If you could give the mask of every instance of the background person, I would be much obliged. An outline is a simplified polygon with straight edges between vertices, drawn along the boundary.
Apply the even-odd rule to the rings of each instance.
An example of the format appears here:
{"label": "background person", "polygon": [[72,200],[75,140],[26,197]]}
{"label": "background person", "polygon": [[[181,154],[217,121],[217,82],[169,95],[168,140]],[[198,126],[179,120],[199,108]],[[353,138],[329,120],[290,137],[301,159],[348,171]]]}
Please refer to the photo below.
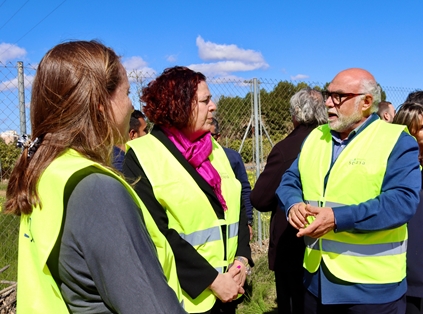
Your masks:
{"label": "background person", "polygon": [[[129,125],[129,130],[128,135],[129,137],[125,140],[131,140],[144,135],[148,133],[147,124],[145,120],[145,117],[142,112],[138,110],[134,110],[131,115]],[[125,144],[120,144],[113,147],[113,157],[112,164],[117,170],[122,171],[123,167],[123,164],[125,156]]]}
{"label": "background person", "polygon": [[251,201],[255,208],[262,212],[272,211],[270,223],[270,234],[268,254],[269,268],[275,272],[276,289],[278,309],[278,313],[304,313],[303,301],[304,297],[303,277],[304,271],[302,262],[305,248],[304,239],[296,237],[297,230],[288,223],[284,211],[278,206],[278,199],[275,193],[281,181],[282,176],[299,154],[301,146],[304,140],[313,129],[319,125],[327,122],[327,114],[322,95],[319,91],[307,87],[302,89],[293,95],[290,100],[290,112],[294,129],[286,138],[275,145],[269,155],[264,170],[260,175],[250,195]]}
{"label": "background person", "polygon": [[389,123],[392,123],[393,120],[395,115],[395,109],[391,102],[384,101],[380,101],[378,105],[378,109],[377,113],[381,119]]}
{"label": "background person", "polygon": [[[23,151],[12,173],[7,189],[6,212],[21,216],[19,243],[17,309],[19,313],[40,313],[44,314],[79,313],[184,313],[175,293],[168,285],[163,269],[170,283],[180,297],[180,291],[170,247],[155,225],[149,213],[130,186],[112,170],[110,157],[113,145],[120,142],[127,136],[132,105],[128,97],[129,83],[124,69],[118,57],[112,50],[97,42],[76,41],[60,44],[48,51],[39,64],[32,88],[31,107],[31,128],[33,133],[31,140],[25,139],[21,142]],[[149,233],[156,239],[157,251],[151,240]],[[162,267],[157,258],[158,253],[161,259]]]}
{"label": "background person", "polygon": [[[241,190],[242,199],[245,207],[248,221],[248,225],[250,234],[250,240],[252,239],[253,233],[253,227],[252,229],[253,221],[253,208],[250,201],[251,185],[250,185],[244,163],[240,154],[236,151],[232,149],[222,146],[225,153],[228,158],[236,178],[240,181],[242,189]],[[215,140],[219,142],[220,134],[220,130],[218,120],[212,117],[212,122],[210,131],[212,136]]]}
{"label": "background person", "polygon": [[373,76],[366,70],[353,68],[339,72],[323,93],[328,114],[328,124],[318,127],[310,133],[303,145],[299,156],[285,173],[276,192],[286,211],[290,224],[299,230],[296,236],[305,238],[306,248],[304,259],[306,292],[304,306],[305,313],[405,313],[407,221],[414,215],[419,199],[421,176],[418,161],[418,147],[414,139],[404,131],[405,127],[386,123],[380,120],[375,112],[380,98],[380,90]]}
{"label": "background person", "polygon": [[144,114],[139,110],[134,110],[131,115],[130,124],[129,135],[129,139],[131,140],[145,135],[148,134],[148,128],[147,123],[146,123]]}
{"label": "background person", "polygon": [[224,304],[237,298],[239,293],[244,293],[243,286],[251,258],[248,229],[245,208],[241,208],[241,185],[234,175],[224,151],[219,144],[212,140],[210,133],[213,112],[216,108],[203,74],[191,70],[185,67],[175,67],[167,69],[143,90],[141,100],[145,103],[144,113],[154,126],[150,134],[127,143],[130,147],[126,155],[123,172],[129,178],[140,178],[134,188],[147,206],[160,229],[171,245],[175,256],[178,275],[184,295],[185,308],[191,313],[235,313],[232,303]]}
{"label": "background person", "polygon": [[406,99],[405,102],[409,102],[420,103],[420,105],[423,101],[423,91],[418,90],[410,93],[409,94]]}
{"label": "background person", "polygon": [[[423,190],[420,190],[420,201],[415,214],[410,220],[407,225],[408,229],[407,266],[407,288],[406,297],[407,305],[406,314],[412,314],[423,313],[423,248],[421,244],[423,237]],[[422,164],[423,142],[423,93],[420,99],[415,99],[422,102],[422,103],[411,103],[407,102],[401,105],[393,121],[394,124],[406,125],[411,134],[415,137],[419,145],[419,158],[420,164]]]}

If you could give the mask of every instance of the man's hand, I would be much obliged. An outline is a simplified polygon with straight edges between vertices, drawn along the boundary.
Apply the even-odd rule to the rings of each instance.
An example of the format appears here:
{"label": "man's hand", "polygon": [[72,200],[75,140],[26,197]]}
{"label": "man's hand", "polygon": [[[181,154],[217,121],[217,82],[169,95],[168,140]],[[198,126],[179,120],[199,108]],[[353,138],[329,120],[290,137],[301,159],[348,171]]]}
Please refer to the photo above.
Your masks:
{"label": "man's hand", "polygon": [[308,224],[307,219],[306,219],[309,215],[306,209],[306,204],[304,203],[298,203],[294,205],[293,205],[289,211],[288,217],[289,219],[289,223],[295,228],[299,230],[303,229]]}
{"label": "man's hand", "polygon": [[318,207],[312,206],[308,204],[305,209],[309,216],[313,216],[315,217],[314,221],[305,228],[301,229],[297,234],[297,237],[308,236],[314,238],[318,238],[324,235],[335,228],[335,221],[334,214],[332,208],[328,207]]}

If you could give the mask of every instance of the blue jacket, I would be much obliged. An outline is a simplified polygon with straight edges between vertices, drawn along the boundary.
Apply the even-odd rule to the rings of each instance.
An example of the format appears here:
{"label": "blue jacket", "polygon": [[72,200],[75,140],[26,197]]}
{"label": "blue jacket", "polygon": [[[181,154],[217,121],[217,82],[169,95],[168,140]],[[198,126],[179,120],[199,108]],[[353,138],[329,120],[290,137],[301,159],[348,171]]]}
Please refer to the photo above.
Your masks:
{"label": "blue jacket", "polygon": [[[354,230],[361,232],[368,230],[381,230],[396,224],[400,225],[408,221],[410,216],[414,213],[419,200],[419,192],[421,188],[421,176],[418,161],[419,148],[414,138],[404,132],[400,136],[388,159],[386,172],[383,181],[381,194],[377,198],[355,205],[338,207],[333,209],[337,227],[337,231]],[[401,297],[406,291],[407,286],[405,278],[401,283],[378,285],[342,283],[328,271],[323,263],[318,272],[311,274],[305,271],[305,285],[309,291],[320,298],[323,304],[376,304],[391,302]],[[279,187],[276,192],[287,213],[293,204],[303,201],[302,190],[298,167],[298,157],[285,173]],[[348,145],[354,138],[371,123],[379,119],[376,114],[372,114],[361,126],[350,134],[348,141],[339,141],[334,133],[334,152],[340,147]]]}
{"label": "blue jacket", "polygon": [[253,208],[251,204],[250,198],[251,188],[246,171],[242,158],[240,154],[234,150],[229,148],[223,147],[224,150],[230,162],[232,168],[234,172],[236,178],[241,182],[242,188],[241,194],[244,205],[246,209],[246,213],[248,218],[248,222],[250,225],[253,221]]}

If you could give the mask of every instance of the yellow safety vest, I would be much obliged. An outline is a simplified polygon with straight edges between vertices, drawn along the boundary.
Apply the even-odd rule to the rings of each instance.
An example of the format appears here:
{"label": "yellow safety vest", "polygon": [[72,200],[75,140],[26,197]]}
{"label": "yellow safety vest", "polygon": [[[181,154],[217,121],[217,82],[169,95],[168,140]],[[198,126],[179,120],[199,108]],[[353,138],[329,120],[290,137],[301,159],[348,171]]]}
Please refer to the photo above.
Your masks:
{"label": "yellow safety vest", "polygon": [[[306,139],[299,158],[299,170],[303,189],[304,199],[314,206],[327,207],[334,207],[358,204],[377,197],[381,193],[381,189],[389,156],[401,133],[408,130],[403,126],[390,124],[379,120],[369,125],[345,147],[330,170],[333,150],[332,137],[328,125],[318,126]],[[336,232],[331,231],[318,239],[305,237],[306,249],[304,260],[304,266],[311,274],[318,270],[322,258],[332,274],[338,278],[348,282],[368,284],[380,284],[400,282],[406,277],[406,266],[407,229],[405,224],[399,227],[387,230],[368,232]],[[326,188],[324,186],[325,178],[329,171]]]}
{"label": "yellow safety vest", "polygon": [[[19,241],[17,312],[24,314],[54,314],[69,313],[58,287],[51,274],[47,265],[47,260],[55,244],[61,228],[63,215],[63,203],[65,194],[64,189],[69,178],[76,172],[92,166],[98,168],[100,172],[114,177],[123,184],[142,211],[147,229],[157,249],[157,253],[169,285],[173,288],[179,300],[182,301],[182,294],[176,272],[176,267],[172,250],[166,239],[159,230],[149,212],[136,193],[124,180],[106,168],[85,158],[71,148],[51,163],[40,177],[37,188],[42,205],[42,209],[35,207],[31,215],[23,215],[21,219]],[[92,172],[87,171],[87,175]]]}
{"label": "yellow safety vest", "polygon": [[[220,273],[233,261],[237,250],[240,209],[240,197],[241,187],[240,182],[236,179],[227,157],[222,147],[213,140],[213,150],[209,158],[212,164],[219,174],[222,180],[222,193],[228,208],[223,219],[218,219],[207,197],[191,176],[166,147],[153,135],[149,134],[126,143],[134,151],[141,165],[153,188],[154,195],[165,211],[169,219],[168,227],[177,231],[182,238],[188,242]],[[185,309],[190,313],[204,312],[210,310],[214,305],[216,298],[210,289],[205,289],[197,298],[193,299],[183,290]],[[224,254],[225,250],[221,227],[226,227],[226,247],[227,255],[226,260]]]}

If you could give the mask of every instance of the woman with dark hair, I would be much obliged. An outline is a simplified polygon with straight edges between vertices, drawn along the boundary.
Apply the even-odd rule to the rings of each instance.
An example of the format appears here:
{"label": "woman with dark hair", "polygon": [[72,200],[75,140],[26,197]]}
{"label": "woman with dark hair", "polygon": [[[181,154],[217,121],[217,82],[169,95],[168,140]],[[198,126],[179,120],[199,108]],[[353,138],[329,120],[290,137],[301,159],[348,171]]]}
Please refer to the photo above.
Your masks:
{"label": "woman with dark hair", "polygon": [[139,178],[134,188],[150,211],[159,228],[168,240],[174,252],[179,279],[183,290],[185,309],[191,313],[235,313],[235,308],[231,302],[244,292],[243,285],[252,263],[249,242],[249,233],[245,208],[241,206],[241,184],[235,177],[228,160],[221,146],[213,140],[210,133],[212,114],[216,109],[204,75],[184,67],[173,67],[166,70],[143,90],[144,113],[154,125],[152,133],[127,143],[130,148],[126,156],[123,171],[128,178]]}
{"label": "woman with dark hair", "polygon": [[110,158],[113,145],[121,143],[128,133],[130,115],[133,109],[129,96],[129,82],[122,64],[114,51],[97,42],[77,41],[60,44],[48,51],[39,64],[33,85],[31,103],[31,117],[32,137],[21,140],[22,153],[12,173],[7,189],[6,212],[21,216],[19,243],[17,308],[19,313],[165,313],[185,313],[180,304],[180,287],[177,279],[174,258],[169,245],[158,229],[144,205],[133,190],[112,168]]}
{"label": "woman with dark hair", "polygon": [[[406,303],[407,301],[406,314],[412,314],[423,313],[423,248],[422,244],[423,234],[423,189],[420,192],[420,201],[415,214],[410,220],[407,225],[408,229],[407,266],[407,282]],[[423,165],[423,103],[406,102],[400,106],[392,122],[398,124],[406,125],[411,135],[415,137],[419,145],[420,150],[419,157],[420,164]]]}

